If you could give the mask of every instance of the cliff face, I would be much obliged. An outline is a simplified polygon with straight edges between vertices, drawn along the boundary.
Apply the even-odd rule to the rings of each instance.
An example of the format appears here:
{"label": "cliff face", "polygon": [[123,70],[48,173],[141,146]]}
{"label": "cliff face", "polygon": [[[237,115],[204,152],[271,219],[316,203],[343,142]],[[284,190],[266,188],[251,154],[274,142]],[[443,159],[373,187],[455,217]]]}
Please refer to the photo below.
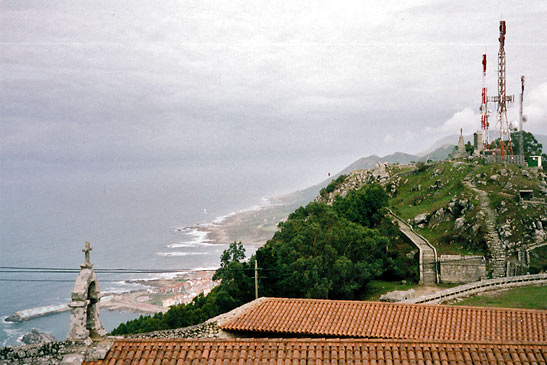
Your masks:
{"label": "cliff face", "polygon": [[372,170],[354,170],[343,180],[324,190],[315,200],[331,204],[337,196],[345,196],[348,192],[372,183],[381,183],[391,197],[389,206],[395,213],[414,225],[415,229],[432,243],[441,254],[477,254],[486,256],[492,263],[490,270],[504,272],[507,261],[522,263],[523,254],[547,242],[547,206],[545,202],[547,191],[547,176],[541,171],[513,165],[487,164],[476,160],[470,161],[422,163],[403,165],[391,165],[379,164]]}

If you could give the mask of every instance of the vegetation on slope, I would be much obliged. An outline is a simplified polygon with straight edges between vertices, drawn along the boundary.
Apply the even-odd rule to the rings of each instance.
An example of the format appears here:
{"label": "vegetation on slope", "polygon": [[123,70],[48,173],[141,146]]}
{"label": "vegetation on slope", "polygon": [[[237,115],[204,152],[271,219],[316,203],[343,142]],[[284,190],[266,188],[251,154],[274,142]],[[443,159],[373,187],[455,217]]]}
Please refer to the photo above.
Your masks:
{"label": "vegetation on slope", "polygon": [[344,299],[361,299],[367,296],[369,282],[373,279],[399,279],[416,280],[418,269],[414,257],[407,257],[406,252],[396,249],[396,244],[399,240],[397,228],[385,216],[385,208],[388,203],[387,193],[378,184],[366,186],[337,199],[333,205],[315,202],[299,208],[288,217],[287,221],[280,223],[278,232],[246,262],[243,244],[234,242],[221,256],[221,265],[213,278],[222,282],[206,296],[200,295],[189,304],[172,306],[167,313],[141,317],[121,325],[111,332],[115,335],[144,332],[193,325],[234,308],[254,299],[254,263],[258,260],[259,286],[260,296]]}
{"label": "vegetation on slope", "polygon": [[390,207],[400,216],[416,225],[416,230],[426,237],[430,242],[436,246],[440,254],[475,254],[488,255],[486,240],[487,228],[485,222],[485,212],[481,210],[477,194],[471,189],[470,185],[486,192],[495,215],[499,237],[510,250],[517,250],[520,246],[533,244],[537,238],[538,227],[543,227],[547,213],[544,204],[524,204],[520,201],[519,190],[532,190],[534,197],[544,198],[546,185],[545,175],[540,172],[535,173],[516,165],[487,164],[480,160],[472,161],[444,162],[424,164],[418,163],[414,172],[392,179],[391,183],[396,182],[390,202]]}
{"label": "vegetation on slope", "polygon": [[[543,198],[547,190],[546,175],[513,165],[487,164],[480,159],[451,162],[419,163],[407,166],[392,165],[373,171],[360,170],[338,178],[321,191],[318,201],[299,208],[280,224],[275,235],[246,262],[242,244],[234,242],[222,255],[220,268],[214,276],[222,282],[209,295],[196,297],[190,304],[173,306],[167,313],[141,317],[121,325],[111,333],[116,334],[135,333],[193,325],[234,308],[254,299],[254,263],[258,261],[260,296],[347,299],[363,299],[375,294],[377,288],[368,286],[372,280],[399,280],[416,281],[418,270],[415,250],[401,238],[395,226],[384,214],[388,206],[398,215],[414,224],[416,229],[436,246],[439,254],[455,253],[488,255],[486,218],[474,189],[480,189],[488,194],[491,209],[495,212],[498,234],[508,250],[513,253],[544,238],[547,212],[545,204],[523,204],[519,199],[519,189],[532,190],[534,196]],[[533,269],[544,270],[544,248],[535,250]]]}

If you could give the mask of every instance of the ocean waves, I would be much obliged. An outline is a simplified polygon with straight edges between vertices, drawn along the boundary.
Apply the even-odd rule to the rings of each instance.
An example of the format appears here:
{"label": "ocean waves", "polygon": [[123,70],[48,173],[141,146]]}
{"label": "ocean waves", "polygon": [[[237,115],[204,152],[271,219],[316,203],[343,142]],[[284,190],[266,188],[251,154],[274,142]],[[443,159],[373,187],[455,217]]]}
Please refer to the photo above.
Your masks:
{"label": "ocean waves", "polygon": [[208,251],[190,251],[192,252],[184,251],[173,251],[171,252],[158,252],[156,255],[169,257],[170,256],[197,256],[210,255],[215,253],[216,252]]}

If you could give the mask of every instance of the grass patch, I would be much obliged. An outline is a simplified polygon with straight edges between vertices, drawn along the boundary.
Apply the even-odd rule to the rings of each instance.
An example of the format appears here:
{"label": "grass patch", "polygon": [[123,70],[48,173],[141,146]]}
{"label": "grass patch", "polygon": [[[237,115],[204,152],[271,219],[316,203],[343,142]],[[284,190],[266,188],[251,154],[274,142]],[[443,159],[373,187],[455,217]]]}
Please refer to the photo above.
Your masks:
{"label": "grass patch", "polygon": [[[547,246],[543,246],[535,249],[530,252],[530,272],[535,274],[543,271],[547,270]],[[546,299],[547,302],[547,296]]]}
{"label": "grass patch", "polygon": [[380,296],[389,292],[396,290],[405,291],[417,287],[418,283],[408,282],[402,285],[401,281],[389,281],[377,280],[373,280],[368,284],[367,291],[367,295],[362,300],[375,301],[379,300]]}
{"label": "grass patch", "polygon": [[547,310],[547,286],[533,286],[527,287],[515,288],[503,291],[493,292],[464,299],[463,301],[453,304],[456,305],[462,305],[488,307],[500,307],[515,308],[532,309]]}

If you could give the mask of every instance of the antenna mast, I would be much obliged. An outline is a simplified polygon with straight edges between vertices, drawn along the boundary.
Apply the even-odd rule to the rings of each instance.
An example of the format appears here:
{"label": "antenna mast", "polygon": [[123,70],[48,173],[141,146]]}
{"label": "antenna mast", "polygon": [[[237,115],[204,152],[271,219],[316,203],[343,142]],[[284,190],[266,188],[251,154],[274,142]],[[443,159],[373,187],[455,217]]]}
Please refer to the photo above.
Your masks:
{"label": "antenna mast", "polygon": [[523,124],[525,120],[524,118],[523,111],[524,86],[525,82],[525,75],[521,76],[521,89],[520,100],[519,121],[520,132],[519,139],[519,154],[524,157],[523,148]]}
{"label": "antenna mast", "polygon": [[500,29],[498,59],[498,94],[497,98],[498,105],[497,110],[498,114],[497,119],[500,129],[500,153],[503,158],[506,154],[513,155],[509,121],[507,115],[507,102],[513,102],[513,96],[506,96],[506,62],[504,44],[505,46],[506,25],[505,21],[500,21],[499,31]]}
{"label": "antenna mast", "polygon": [[482,60],[483,70],[483,74],[482,97],[482,101],[480,109],[481,111],[481,122],[482,138],[483,148],[489,149],[489,123],[488,118],[489,114],[487,108],[488,99],[487,94],[487,87],[486,64],[487,66],[486,54],[483,54]]}

